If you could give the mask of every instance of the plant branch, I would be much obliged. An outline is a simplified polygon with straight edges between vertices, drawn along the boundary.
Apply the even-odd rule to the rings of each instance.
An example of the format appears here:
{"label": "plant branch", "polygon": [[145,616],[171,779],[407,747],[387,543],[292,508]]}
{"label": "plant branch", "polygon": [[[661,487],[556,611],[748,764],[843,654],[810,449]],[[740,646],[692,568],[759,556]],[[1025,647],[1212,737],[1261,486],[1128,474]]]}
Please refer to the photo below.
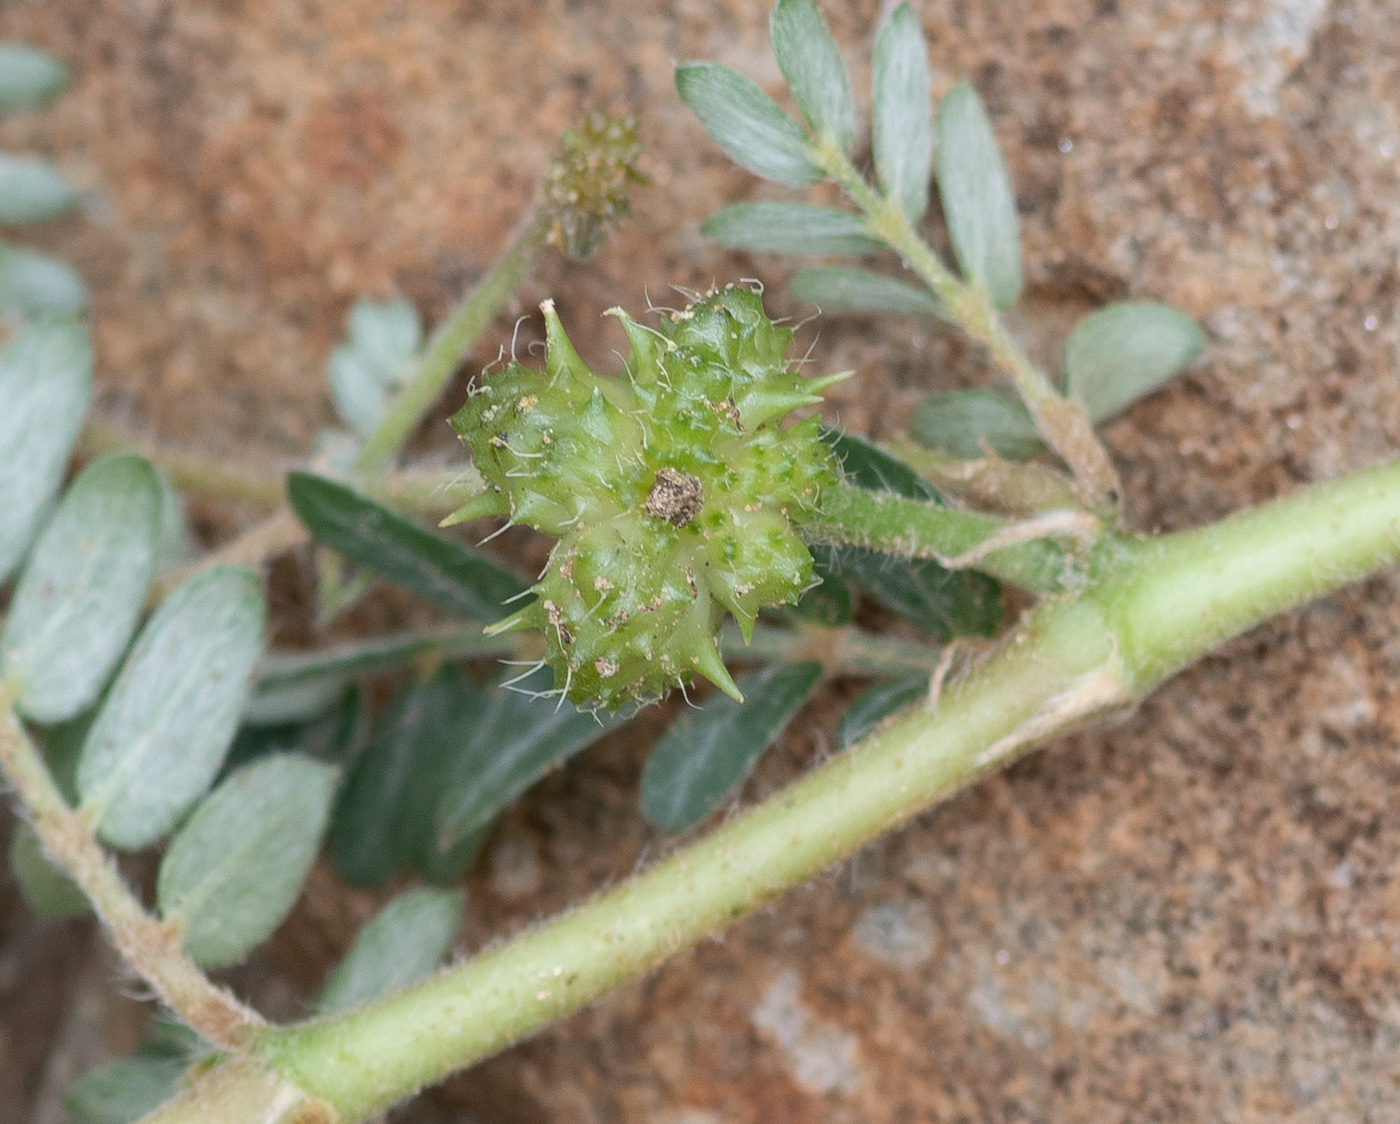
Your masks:
{"label": "plant branch", "polygon": [[293,1081],[333,1104],[348,1122],[362,1120],[423,1085],[490,1054],[595,999],[817,873],[984,771],[1015,756],[1050,717],[1068,720],[1119,698],[1113,653],[1097,612],[1076,609],[1041,619],[1022,634],[1030,643],[1010,645],[974,679],[945,690],[936,715],[920,710],[812,773],[789,789],[630,882],[569,914],[398,995],[342,1017],[263,1033],[256,1050]]}
{"label": "plant branch", "polygon": [[[145,457],[167,474],[179,490],[269,510],[280,507],[285,498],[285,472],[231,463],[186,450],[172,448],[141,437],[111,422],[90,421],[84,428],[78,447],[83,454],[93,458],[111,453],[134,452]],[[401,512],[439,519],[453,512],[485,487],[475,465],[465,464],[449,470],[409,469],[379,475],[353,478],[352,482],[370,497]]]}
{"label": "plant branch", "polygon": [[277,470],[230,463],[189,451],[172,448],[141,437],[114,423],[90,418],[82,429],[78,449],[83,455],[94,458],[112,453],[138,453],[163,470],[178,489],[198,495],[212,496],[265,509],[274,508],[284,501],[284,474]]}
{"label": "plant branch", "polygon": [[206,1040],[224,1049],[236,1051],[246,1048],[255,1030],[265,1024],[258,1014],[215,986],[184,953],[178,928],[151,917],[133,895],[98,842],[88,819],[67,805],[41,757],[13,709],[15,700],[9,686],[0,682],[0,766],[42,844],[45,854],[62,868],[87,897],[127,964],[149,984],[158,997]]}
{"label": "plant branch", "polygon": [[1042,438],[1068,464],[1080,487],[1081,499],[1093,510],[1106,516],[1116,508],[1119,486],[1117,474],[1082,405],[1057,393],[1046,378],[1011,336],[987,293],[979,286],[965,284],[950,271],[915,230],[896,201],[882,197],[868,183],[837,144],[823,136],[809,145],[809,156],[863,211],[869,232],[896,251],[939,300],[944,317],[986,348],[995,363],[1011,380],[1031,414]]}
{"label": "plant branch", "polygon": [[1104,567],[1100,584],[1076,598],[1050,600],[1029,615],[1011,638],[964,679],[945,688],[934,711],[919,707],[767,801],[654,868],[588,904],[395,996],[336,1018],[260,1032],[256,1052],[297,1083],[333,1104],[348,1122],[361,1120],[422,1086],[486,1056],[590,1002],[852,853],[877,836],[1057,733],[1131,702],[1228,636],[1400,559],[1400,461],[1235,516],[1213,527],[1154,540],[1115,538],[1116,564]]}
{"label": "plant branch", "polygon": [[[807,542],[863,547],[913,558],[933,559],[948,564],[967,558],[967,568],[980,570],[1015,586],[1035,592],[1054,592],[1083,587],[1083,572],[1073,556],[1049,536],[1014,543],[1004,538],[1019,526],[989,515],[945,507],[933,502],[912,499],[889,492],[873,492],[844,483],[822,491],[819,517],[801,528]],[[1085,533],[1093,532],[1092,518],[1079,511],[1065,514],[1082,525]],[[1001,540],[1008,544],[994,549]]]}

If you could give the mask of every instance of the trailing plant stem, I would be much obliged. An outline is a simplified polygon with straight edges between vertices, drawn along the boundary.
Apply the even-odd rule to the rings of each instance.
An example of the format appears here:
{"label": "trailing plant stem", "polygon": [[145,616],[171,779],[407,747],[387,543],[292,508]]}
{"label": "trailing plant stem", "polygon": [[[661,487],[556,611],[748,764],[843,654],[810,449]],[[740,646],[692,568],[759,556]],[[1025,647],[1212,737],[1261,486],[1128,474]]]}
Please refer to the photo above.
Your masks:
{"label": "trailing plant stem", "polygon": [[[1108,710],[1130,704],[1179,668],[1245,628],[1400,560],[1400,466],[1399,461],[1307,491],[1199,530],[1144,541],[1111,534],[1100,543],[1090,575],[1093,583],[1079,595],[1049,598],[1026,617],[1011,636],[963,679],[944,686],[932,711],[924,704],[887,723],[865,741],[654,868],[576,910],[405,991],[356,1011],[294,1027],[257,1029],[250,1050],[298,1088],[325,1100],[346,1124],[367,1118],[405,1096],[557,1020],[717,931],[1033,746]],[[207,1117],[164,1114],[166,1124],[183,1124]]]}
{"label": "trailing plant stem", "polygon": [[214,985],[183,952],[181,931],[150,916],[127,887],[117,870],[98,842],[88,818],[68,806],[13,708],[15,699],[8,685],[0,682],[0,765],[42,844],[45,854],[62,868],[86,895],[128,965],[152,987],[158,997],[206,1040],[229,1051],[246,1047],[254,1030],[264,1025],[260,1016]]}
{"label": "trailing plant stem", "polygon": [[1083,603],[1041,615],[975,677],[944,691],[937,712],[910,715],[671,859],[579,909],[387,1000],[335,1019],[261,1033],[256,1050],[301,1087],[331,1103],[349,1121],[363,1120],[409,1093],[568,1014],[840,860],[882,833],[1015,755],[1049,718],[1068,721],[1121,698],[1113,648],[1098,608]]}
{"label": "trailing plant stem", "polygon": [[1046,378],[1011,336],[984,288],[963,283],[948,269],[913,227],[897,202],[876,193],[836,143],[821,137],[809,147],[809,157],[863,210],[869,232],[895,250],[941,303],[943,316],[985,347],[996,364],[1011,380],[1028,409],[1042,438],[1067,463],[1080,486],[1081,500],[1098,513],[1108,515],[1116,509],[1119,486],[1117,474],[1082,405],[1057,393]]}
{"label": "trailing plant stem", "polygon": [[[119,426],[107,422],[88,421],[79,442],[81,452],[93,458],[113,453],[135,452],[149,459],[182,492],[231,501],[267,510],[279,508],[285,500],[285,472],[230,463],[191,451],[173,448],[140,438]],[[453,512],[484,489],[483,480],[473,464],[447,470],[413,469],[350,478],[353,485],[371,498],[399,512],[439,519]]]}
{"label": "trailing plant stem", "polygon": [[1235,516],[1213,527],[1154,540],[1114,539],[1121,555],[1092,588],[1075,598],[1049,600],[1031,613],[1000,649],[961,681],[944,687],[936,710],[916,709],[756,808],[619,888],[556,920],[389,999],[341,1017],[287,1029],[261,1031],[256,1049],[295,1082],[333,1104],[349,1120],[358,1120],[590,1002],[849,854],[880,834],[1036,744],[1106,710],[1126,705],[1233,633],[1400,559],[1400,461]]}
{"label": "trailing plant stem", "polygon": [[[891,492],[873,492],[845,483],[823,490],[818,517],[801,528],[807,542],[860,547],[915,558],[933,559],[945,563],[971,555],[1015,529],[1015,525],[989,515],[941,506],[937,502],[911,499]],[[1058,592],[1083,586],[1083,576],[1072,555],[1050,537],[991,549],[968,566],[1032,592]],[[1067,514],[1088,533],[1091,520],[1078,511]]]}

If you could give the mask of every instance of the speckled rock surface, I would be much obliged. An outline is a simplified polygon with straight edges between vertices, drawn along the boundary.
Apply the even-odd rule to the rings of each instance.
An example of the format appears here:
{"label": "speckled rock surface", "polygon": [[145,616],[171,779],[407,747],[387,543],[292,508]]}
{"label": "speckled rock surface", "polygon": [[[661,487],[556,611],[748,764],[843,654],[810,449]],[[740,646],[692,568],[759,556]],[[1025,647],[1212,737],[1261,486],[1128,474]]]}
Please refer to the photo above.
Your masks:
{"label": "speckled rock surface", "polygon": [[[1391,574],[1252,632],[1169,684],[1114,728],[1071,739],[989,781],[645,981],[429,1095],[400,1119],[725,1124],[1059,1121],[1400,1121],[1400,699],[1400,587]],[[721,202],[778,194],[728,165],[676,103],[669,79],[674,60],[716,58],[776,89],[763,2],[228,2],[50,0],[0,8],[0,36],[44,44],[72,63],[79,81],[53,110],[0,123],[0,144],[49,153],[86,191],[86,216],[46,225],[33,240],[74,260],[94,285],[101,408],[167,441],[281,463],[304,453],[331,412],[319,367],[353,296],[403,293],[436,316],[501,247],[558,135],[590,103],[640,112],[654,186],[640,196],[635,220],[588,264],[548,264],[526,288],[520,311],[551,294],[582,353],[601,361],[621,338],[601,310],[668,302],[669,288],[756,275],[768,283],[773,309],[809,314],[781,297],[785,262],[725,254],[698,238],[697,223]],[[1215,343],[1207,363],[1109,429],[1136,523],[1177,528],[1389,456],[1399,445],[1400,23],[1385,0],[923,0],[938,88],[971,76],[987,100],[1019,189],[1030,291],[1016,325],[1048,365],[1068,325],[1097,301],[1126,295],[1169,300],[1204,320]],[[549,778],[503,825],[473,882],[468,948],[614,881],[663,847],[635,810],[646,723]],[[38,958],[32,926],[9,893],[0,954],[0,1120],[47,1119],[80,1022],[94,1022],[89,941],[65,929]],[[957,341],[909,324],[829,321],[805,328],[818,368],[860,371],[831,395],[830,418],[876,436],[896,430],[923,393],[981,379],[981,359]],[[291,922],[241,978],[274,1014],[290,1013],[373,906],[320,874]],[[762,795],[829,750],[841,704],[857,687],[844,683],[807,708],[745,794]],[[877,4],[825,4],[861,87]],[[55,980],[36,1007],[34,972]]]}

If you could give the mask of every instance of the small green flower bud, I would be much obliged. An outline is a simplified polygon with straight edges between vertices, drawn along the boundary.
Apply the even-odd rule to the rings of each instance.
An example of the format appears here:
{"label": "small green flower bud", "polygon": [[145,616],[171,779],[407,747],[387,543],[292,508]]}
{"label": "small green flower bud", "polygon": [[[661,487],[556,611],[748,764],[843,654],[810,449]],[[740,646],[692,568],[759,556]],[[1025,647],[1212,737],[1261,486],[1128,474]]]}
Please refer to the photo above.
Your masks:
{"label": "small green flower bud", "polygon": [[761,608],[796,601],[813,582],[812,559],[796,528],[815,514],[821,489],[836,482],[836,466],[813,417],[780,428],[792,409],[821,401],[817,393],[844,375],[810,380],[789,369],[785,357],[793,333],[769,321],[757,293],[730,285],[648,329],[614,308],[632,345],[622,377],[598,376],[582,362],[565,335],[550,302],[543,306],[548,330],[545,372],[513,362],[478,385],[452,421],[493,491],[469,504],[471,516],[501,512],[558,540],[530,604],[492,628],[532,627],[543,630],[557,687],[573,702],[616,709],[702,675],[738,698],[718,651],[716,637],[725,612],[733,615],[747,639]]}

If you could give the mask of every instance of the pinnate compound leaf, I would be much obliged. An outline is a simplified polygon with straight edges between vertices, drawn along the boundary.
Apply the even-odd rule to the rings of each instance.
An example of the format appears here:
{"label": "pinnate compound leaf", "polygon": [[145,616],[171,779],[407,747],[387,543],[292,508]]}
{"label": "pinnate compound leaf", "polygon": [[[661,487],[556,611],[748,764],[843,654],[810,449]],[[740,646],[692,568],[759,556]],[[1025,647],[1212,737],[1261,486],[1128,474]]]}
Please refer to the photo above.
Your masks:
{"label": "pinnate compound leaf", "polygon": [[799,107],[815,133],[828,132],[843,151],[849,150],[855,138],[855,108],[849,76],[832,35],[813,0],[779,0],[770,17],[770,36],[775,57]]}
{"label": "pinnate compound leaf", "polygon": [[877,273],[855,268],[834,266],[818,266],[802,270],[792,278],[789,289],[792,296],[816,304],[824,312],[845,312],[863,315],[886,315],[919,318],[937,319],[941,316],[939,303],[925,290]]}
{"label": "pinnate compound leaf", "polygon": [[929,677],[921,674],[875,685],[854,700],[844,713],[838,726],[837,737],[838,749],[843,750],[857,743],[873,731],[883,720],[928,695]]}
{"label": "pinnate compound leaf", "polygon": [[18,823],[10,842],[9,860],[10,869],[31,909],[40,917],[53,920],[79,915],[90,910],[88,900],[76,884],[43,853],[42,845],[33,828],[27,823]]}
{"label": "pinnate compound leaf", "polygon": [[1030,414],[1020,402],[991,391],[979,390],[961,390],[929,397],[917,407],[910,428],[911,435],[921,444],[963,459],[978,459],[985,456],[983,443],[999,456],[1012,460],[1024,460],[1039,454],[1044,448]]}
{"label": "pinnate compound leaf", "polygon": [[1170,306],[1153,302],[1121,302],[1096,310],[1078,323],[1066,343],[1064,359],[1066,393],[1082,401],[1094,423],[1107,420],[1177,376],[1199,357],[1208,343],[1203,332],[1193,320]]}
{"label": "pinnate compound leaf", "polygon": [[87,286],[71,267],[58,259],[27,249],[0,242],[0,312],[12,311],[26,318],[78,312],[86,308],[88,301]]}
{"label": "pinnate compound leaf", "polygon": [[75,208],[79,201],[78,193],[60,173],[40,160],[0,153],[0,224],[20,224],[41,221],[61,215]]}
{"label": "pinnate compound leaf", "polygon": [[544,670],[521,681],[516,690],[497,688],[490,692],[477,720],[456,747],[436,814],[439,848],[446,849],[480,831],[544,774],[588,746],[622,721],[621,717],[581,712],[555,698],[535,697],[550,686],[553,677]]}
{"label": "pinnate compound leaf", "polygon": [[134,850],[150,845],[168,833],[213,782],[233,739],[263,644],[266,605],[256,572],[226,565],[190,578],[161,604],[147,623],[100,708],[83,747],[76,772],[82,805],[94,812],[98,836],[115,847]]}
{"label": "pinnate compound leaf", "polygon": [[332,972],[315,1005],[315,1015],[324,1016],[358,1007],[411,985],[441,967],[451,949],[463,915],[464,899],[460,892],[421,889],[406,892],[391,900],[359,934],[349,951]]}
{"label": "pinnate compound leaf", "polygon": [[708,134],[734,160],[757,175],[795,188],[820,182],[824,175],[807,157],[807,138],[801,128],[770,98],[752,82],[724,66],[700,63],[681,66],[676,73],[676,86],[682,102],[695,113]]}
{"label": "pinnate compound leaf", "polygon": [[919,23],[908,3],[902,3],[888,16],[877,36],[873,58],[873,150],[878,180],[886,195],[896,202],[911,225],[917,225],[927,210],[933,158],[933,117],[930,96],[930,79],[926,48]]}
{"label": "pinnate compound leaf", "polygon": [[329,851],[342,875],[353,886],[369,888],[381,885],[401,870],[421,861],[425,853],[436,853],[433,824],[437,802],[443,791],[445,769],[461,742],[467,739],[486,706],[486,692],[467,679],[458,669],[449,667],[427,682],[413,683],[401,692],[375,726],[370,743],[353,768],[337,802],[328,839]]}
{"label": "pinnate compound leaf", "polygon": [[731,205],[715,213],[701,227],[702,234],[730,247],[752,251],[803,254],[855,255],[872,253],[883,249],[883,243],[866,233],[863,220],[858,214],[833,208],[781,202],[758,202]]}
{"label": "pinnate compound leaf", "polygon": [[294,903],[319,848],[333,798],[338,770],[290,753],[264,758],[231,774],[192,814],[173,840],[161,864],[157,880],[157,901],[162,918],[184,926],[184,947],[197,963],[210,968],[234,964],[274,931]]}
{"label": "pinnate compound leaf", "polygon": [[307,473],[290,473],[287,492],[294,510],[316,539],[350,561],[458,615],[478,621],[494,621],[502,615],[501,604],[528,588],[525,582],[482,553],[433,534],[340,483]]}
{"label": "pinnate compound leaf", "polygon": [[0,113],[7,113],[40,105],[50,100],[63,90],[68,80],[68,72],[64,65],[47,53],[27,45],[14,43],[0,43]]}
{"label": "pinnate compound leaf", "polygon": [[1010,308],[1018,299],[1022,285],[1019,217],[1010,180],[983,103],[972,84],[962,83],[949,92],[941,104],[938,117],[938,179],[945,218],[960,268],[968,280],[984,288],[997,308]]}
{"label": "pinnate compound leaf", "polygon": [[663,830],[678,831],[697,823],[709,813],[746,777],[762,754],[802,706],[821,677],[821,664],[810,662],[772,666],[742,677],[736,682],[746,701],[741,704],[718,692],[694,710],[686,710],[655,746],[642,778],[642,806],[648,819]]}
{"label": "pinnate compound leaf", "polygon": [[160,494],[158,479],[148,462],[135,455],[114,455],[95,461],[73,483],[38,539],[21,574],[0,641],[0,675],[17,687],[20,708],[28,718],[49,724],[71,718],[95,700],[125,648],[140,615],[153,572],[159,536]]}
{"label": "pinnate compound leaf", "polygon": [[93,355],[88,333],[80,324],[65,320],[52,320],[29,325],[0,354],[0,469],[0,579],[4,582],[25,553],[45,511],[58,490],[79,432],[92,389]]}

